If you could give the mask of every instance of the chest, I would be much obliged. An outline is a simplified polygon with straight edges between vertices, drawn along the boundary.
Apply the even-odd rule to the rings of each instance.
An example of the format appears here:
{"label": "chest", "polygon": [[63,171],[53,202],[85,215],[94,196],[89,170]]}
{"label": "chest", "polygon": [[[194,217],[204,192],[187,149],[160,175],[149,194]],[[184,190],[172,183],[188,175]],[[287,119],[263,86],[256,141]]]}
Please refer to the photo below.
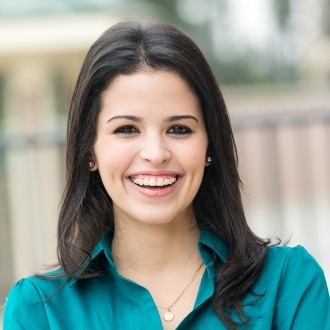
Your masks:
{"label": "chest", "polygon": [[214,289],[205,276],[196,291],[198,292],[196,302],[189,309],[185,316],[180,318],[181,315],[179,309],[173,309],[174,317],[181,320],[178,323],[162,321],[161,317],[164,311],[158,309],[149,291],[145,288],[131,281],[127,281],[122,283],[111,278],[106,280],[99,278],[88,282],[90,283],[76,285],[63,291],[48,302],[45,306],[49,321],[52,330],[101,329],[149,330],[186,329],[198,330],[203,329],[226,329],[215,313],[212,308],[211,297]]}
{"label": "chest", "polygon": [[[187,329],[191,330],[228,329],[216,314],[212,306],[212,297],[214,290],[214,284],[205,272],[198,287],[197,297],[194,304],[182,319],[174,326],[170,323],[162,322],[160,311],[157,307],[151,294],[147,289],[129,280],[124,281],[106,277],[92,279],[72,286],[61,291],[45,304],[46,313],[52,330],[104,329],[147,330]],[[265,305],[261,301],[248,311],[250,315],[257,314],[259,315],[251,327],[242,327],[246,329],[270,329],[272,325],[272,313],[269,307],[263,311]]]}

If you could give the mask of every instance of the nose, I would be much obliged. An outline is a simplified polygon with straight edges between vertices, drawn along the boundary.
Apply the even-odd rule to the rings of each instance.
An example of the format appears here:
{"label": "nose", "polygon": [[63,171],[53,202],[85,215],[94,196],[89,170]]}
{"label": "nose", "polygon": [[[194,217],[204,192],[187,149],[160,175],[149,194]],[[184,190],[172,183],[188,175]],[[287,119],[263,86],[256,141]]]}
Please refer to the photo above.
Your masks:
{"label": "nose", "polygon": [[171,156],[171,153],[167,147],[163,137],[156,137],[154,136],[144,140],[140,150],[140,156],[141,158],[150,162],[156,165],[162,164],[163,163],[169,160]]}

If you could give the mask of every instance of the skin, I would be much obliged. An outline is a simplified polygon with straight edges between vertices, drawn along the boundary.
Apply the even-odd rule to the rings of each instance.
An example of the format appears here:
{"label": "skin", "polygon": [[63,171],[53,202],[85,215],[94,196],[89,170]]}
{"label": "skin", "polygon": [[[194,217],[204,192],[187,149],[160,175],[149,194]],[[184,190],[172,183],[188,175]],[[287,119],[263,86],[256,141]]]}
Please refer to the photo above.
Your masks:
{"label": "skin", "polygon": [[[115,221],[115,231],[112,246],[113,257],[119,272],[147,288],[158,304],[169,305],[175,300],[192,277],[201,261],[197,246],[199,234],[192,206],[192,202],[200,186],[206,164],[207,134],[198,98],[180,76],[174,72],[164,71],[145,70],[129,75],[119,75],[102,94],[102,107],[98,118],[97,137],[92,154],[96,165],[92,170],[98,169],[103,183],[113,202]],[[177,326],[193,307],[204,266],[193,284],[174,307],[175,319],[169,323],[162,321],[165,329],[171,329]],[[163,186],[165,180],[177,180],[171,185]],[[145,185],[136,184],[138,180],[145,180]],[[161,186],[150,185],[159,180]],[[162,317],[165,310],[158,309]]]}

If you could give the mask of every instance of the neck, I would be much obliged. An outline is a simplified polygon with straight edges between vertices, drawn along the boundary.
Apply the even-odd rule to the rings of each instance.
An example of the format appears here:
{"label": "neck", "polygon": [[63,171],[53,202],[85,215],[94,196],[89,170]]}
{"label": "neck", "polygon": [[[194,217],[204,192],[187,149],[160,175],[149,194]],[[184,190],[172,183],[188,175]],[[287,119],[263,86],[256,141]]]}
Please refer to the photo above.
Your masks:
{"label": "neck", "polygon": [[150,275],[169,269],[174,268],[181,267],[189,262],[198,264],[201,260],[198,252],[197,245],[199,237],[199,230],[196,221],[189,220],[185,222],[157,225],[140,225],[136,226],[121,224],[116,226],[112,243],[112,252],[114,260],[119,271],[123,273],[127,271],[142,275],[146,273]]}

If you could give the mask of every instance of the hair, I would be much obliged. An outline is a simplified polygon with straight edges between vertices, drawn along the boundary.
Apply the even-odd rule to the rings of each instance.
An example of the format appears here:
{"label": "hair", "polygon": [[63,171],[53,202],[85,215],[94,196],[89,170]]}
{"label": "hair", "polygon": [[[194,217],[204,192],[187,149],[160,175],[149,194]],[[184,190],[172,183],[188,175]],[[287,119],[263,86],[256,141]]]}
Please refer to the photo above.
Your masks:
{"label": "hair", "polygon": [[[216,267],[215,290],[213,298],[213,306],[219,318],[232,330],[239,324],[250,321],[243,311],[243,298],[252,288],[261,270],[270,242],[259,238],[250,230],[245,217],[241,197],[241,183],[238,171],[237,151],[229,118],[224,101],[216,80],[203,54],[194,42],[182,32],[173,26],[165,23],[153,23],[125,22],[113,26],[104,32],[89,50],[81,69],[73,96],[68,119],[67,138],[67,182],[61,204],[58,226],[58,259],[64,275],[68,277],[89,278],[95,275],[88,264],[93,249],[99,240],[106,232],[114,230],[114,219],[112,202],[103,185],[98,171],[90,172],[88,166],[96,136],[97,119],[101,106],[102,93],[118,75],[128,75],[146,69],[174,71],[187,82],[193,92],[198,96],[208,135],[208,155],[212,157],[212,163],[205,170],[201,185],[193,202],[195,214],[200,227],[206,227],[227,243],[229,250],[228,260],[223,261],[215,257]],[[231,312],[235,311],[239,318],[238,323],[233,320]]]}

